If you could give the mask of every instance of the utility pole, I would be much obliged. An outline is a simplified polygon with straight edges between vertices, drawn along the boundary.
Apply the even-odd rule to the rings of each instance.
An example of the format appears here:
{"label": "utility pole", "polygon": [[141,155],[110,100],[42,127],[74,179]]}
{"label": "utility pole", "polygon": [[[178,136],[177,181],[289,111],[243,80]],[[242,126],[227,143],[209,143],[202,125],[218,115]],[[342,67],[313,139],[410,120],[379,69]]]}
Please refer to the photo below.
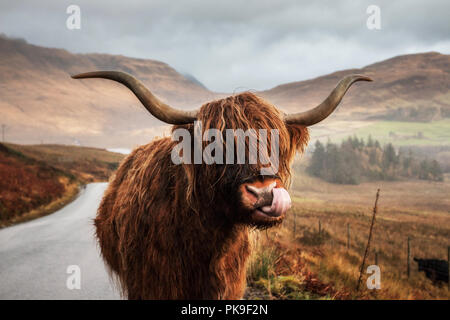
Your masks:
{"label": "utility pole", "polygon": [[6,125],[4,124],[2,124],[2,142],[5,142],[5,135]]}

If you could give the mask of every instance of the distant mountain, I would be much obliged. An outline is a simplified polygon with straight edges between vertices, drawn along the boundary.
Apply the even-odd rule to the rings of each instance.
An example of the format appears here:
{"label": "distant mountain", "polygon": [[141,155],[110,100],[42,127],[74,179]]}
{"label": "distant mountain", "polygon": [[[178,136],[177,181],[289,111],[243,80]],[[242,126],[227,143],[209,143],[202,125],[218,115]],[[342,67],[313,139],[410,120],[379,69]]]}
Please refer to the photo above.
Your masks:
{"label": "distant mountain", "polygon": [[348,92],[334,117],[348,118],[386,118],[391,119],[397,117],[397,120],[414,120],[423,121],[432,120],[450,116],[450,56],[434,52],[399,56],[358,69],[351,69],[339,71],[310,80],[284,84],[259,93],[279,107],[291,112],[309,109],[322,101],[343,76],[353,73],[363,74],[373,78],[374,82],[370,83],[356,83]]}
{"label": "distant mountain", "polygon": [[[48,143],[71,144],[112,148],[128,148],[149,142],[154,136],[161,136],[165,131],[163,124],[148,113],[130,91],[118,83],[101,79],[73,80],[69,75],[94,70],[121,70],[132,74],[143,81],[155,95],[171,105],[187,109],[196,108],[209,101],[226,95],[210,91],[193,76],[181,74],[168,65],[159,61],[104,54],[73,54],[65,50],[32,45],[21,39],[12,39],[0,35],[0,124],[6,125],[5,134],[6,141],[17,143]],[[350,89],[338,110],[330,119],[358,120],[383,118],[426,121],[450,116],[450,56],[433,52],[428,53],[401,56],[373,64],[363,68],[339,71],[310,80],[285,84],[257,93],[285,111],[292,112],[306,110],[321,102],[330,92],[340,78],[351,73],[360,73],[373,77],[374,83],[357,83]]]}
{"label": "distant mountain", "polygon": [[206,89],[208,88],[201,82],[196,78],[193,75],[185,73],[184,75],[188,80],[193,82]]}
{"label": "distant mountain", "polygon": [[97,70],[118,70],[130,73],[144,82],[159,98],[173,106],[187,109],[194,108],[218,96],[200,84],[184,76],[165,63],[153,60],[137,59],[120,56],[101,54],[73,54],[65,50],[41,47],[29,44],[20,39],[11,39],[1,35],[0,40],[0,97],[1,123],[6,125],[6,141],[21,143],[58,143],[113,147],[126,147],[148,142],[156,134],[161,134],[160,130],[151,129],[157,125],[163,125],[148,113],[130,91],[120,84],[101,79],[73,80],[70,75],[82,72]]}

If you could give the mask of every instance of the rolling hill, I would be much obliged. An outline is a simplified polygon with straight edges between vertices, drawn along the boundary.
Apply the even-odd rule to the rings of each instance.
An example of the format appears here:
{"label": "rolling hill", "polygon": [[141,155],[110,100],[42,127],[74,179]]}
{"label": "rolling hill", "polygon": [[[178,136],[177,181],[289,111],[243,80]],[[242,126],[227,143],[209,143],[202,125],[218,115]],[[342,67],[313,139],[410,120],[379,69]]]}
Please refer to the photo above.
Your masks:
{"label": "rolling hill", "polygon": [[[22,40],[0,36],[0,96],[1,124],[6,125],[5,135],[6,141],[17,143],[75,144],[110,148],[131,147],[149,142],[153,137],[162,135],[167,129],[164,124],[149,115],[133,95],[121,85],[107,80],[95,79],[73,81],[69,75],[81,72],[104,69],[126,71],[141,79],[156,95],[173,106],[188,109],[197,107],[207,101],[221,97],[226,94],[212,92],[190,75],[182,75],[165,63],[153,60],[137,59],[121,56],[101,54],[73,54],[65,50],[35,46]],[[328,136],[328,130],[346,129],[346,134],[353,123],[370,120],[427,121],[443,119],[450,116],[450,55],[431,52],[396,57],[370,65],[361,69],[343,70],[309,80],[285,84],[257,93],[289,113],[309,109],[322,101],[341,77],[350,73],[360,73],[374,77],[374,83],[358,83],[349,91],[338,110],[315,131]],[[347,121],[346,125],[328,126],[334,121]]]}
{"label": "rolling hill", "polygon": [[147,113],[128,90],[119,84],[103,80],[79,81],[72,80],[69,75],[92,70],[121,70],[132,74],[139,78],[161,99],[177,107],[193,107],[213,98],[215,94],[209,91],[201,85],[185,77],[166,64],[158,61],[137,59],[120,56],[97,54],[73,54],[61,49],[52,49],[31,45],[22,40],[0,37],[0,97],[1,123],[6,125],[6,141],[18,143],[39,143],[78,144],[94,146],[117,147],[130,146],[147,142],[159,131],[150,128],[162,124]]}
{"label": "rolling hill", "polygon": [[109,152],[102,149],[72,146],[48,145],[26,145],[4,144],[0,143],[0,227],[38,217],[53,212],[72,200],[78,192],[79,185],[90,182],[107,181],[109,177],[117,167],[125,155]]}
{"label": "rolling hill", "polygon": [[[356,73],[367,75],[375,80],[371,83],[356,83],[354,87],[361,86],[360,90],[352,88],[344,99],[337,117],[368,118],[378,118],[383,119],[388,118],[396,112],[401,119],[401,109],[405,110],[403,119],[395,120],[412,120],[422,121],[437,120],[450,116],[450,55],[446,55],[435,52],[398,56],[384,61],[372,64],[361,69],[352,69],[339,71],[310,80],[284,84],[260,93],[263,96],[269,99],[275,104],[287,110],[294,110],[298,104],[307,109],[321,102],[339,80],[347,74]],[[425,114],[418,114],[414,119],[407,119],[408,113],[405,109],[414,109]]]}

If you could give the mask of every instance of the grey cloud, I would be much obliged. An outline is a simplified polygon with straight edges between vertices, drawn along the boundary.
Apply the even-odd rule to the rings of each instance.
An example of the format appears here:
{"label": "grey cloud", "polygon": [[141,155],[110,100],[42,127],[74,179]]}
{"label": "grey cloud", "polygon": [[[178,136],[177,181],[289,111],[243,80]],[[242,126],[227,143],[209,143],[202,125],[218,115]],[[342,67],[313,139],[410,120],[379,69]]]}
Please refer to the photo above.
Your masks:
{"label": "grey cloud", "polygon": [[[62,47],[74,52],[101,52],[161,60],[171,65],[180,71],[192,74],[212,90],[229,92],[239,87],[251,89],[266,89],[285,82],[303,80],[340,69],[359,67],[400,54],[434,50],[450,53],[450,25],[447,17],[450,7],[449,1],[370,1],[260,1],[218,1],[198,0],[190,1],[134,0],[112,2],[104,0],[57,1],[43,0],[37,2],[31,1],[4,0],[0,5],[0,31],[12,36],[23,37],[32,43],[53,47]],[[79,4],[82,12],[82,30],[70,31],[65,28],[66,7],[74,3]],[[371,3],[381,7],[382,30],[372,31],[366,28],[366,9]]]}

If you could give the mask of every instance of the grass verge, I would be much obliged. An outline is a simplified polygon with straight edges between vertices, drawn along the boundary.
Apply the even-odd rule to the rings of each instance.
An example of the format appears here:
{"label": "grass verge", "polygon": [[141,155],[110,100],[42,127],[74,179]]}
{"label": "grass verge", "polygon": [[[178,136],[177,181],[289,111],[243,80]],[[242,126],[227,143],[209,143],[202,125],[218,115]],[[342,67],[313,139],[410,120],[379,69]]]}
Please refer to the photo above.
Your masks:
{"label": "grass verge", "polygon": [[60,197],[49,203],[41,206],[23,214],[19,216],[15,216],[8,220],[4,221],[0,221],[0,228],[6,227],[25,222],[51,214],[57,211],[76,199],[79,193],[81,186],[78,182],[71,182],[66,185],[64,194]]}

